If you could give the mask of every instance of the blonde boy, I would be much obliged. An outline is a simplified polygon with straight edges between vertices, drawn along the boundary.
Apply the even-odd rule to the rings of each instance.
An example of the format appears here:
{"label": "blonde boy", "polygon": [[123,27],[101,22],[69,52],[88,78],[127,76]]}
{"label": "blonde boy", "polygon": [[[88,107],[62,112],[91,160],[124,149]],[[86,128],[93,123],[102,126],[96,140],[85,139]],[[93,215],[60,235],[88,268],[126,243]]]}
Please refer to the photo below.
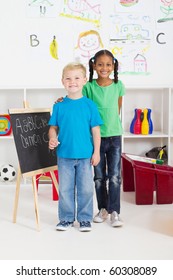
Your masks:
{"label": "blonde boy", "polygon": [[82,95],[82,89],[87,80],[85,67],[81,64],[77,63],[70,63],[64,67],[62,75],[62,83],[68,95],[61,102],[54,104],[52,115],[49,122],[50,127],[49,132],[49,148],[53,149],[57,147],[57,157],[59,177],[59,222],[56,227],[57,230],[65,231],[73,224],[76,219],[79,223],[79,231],[91,231],[91,222],[93,218],[93,184],[92,165],[95,166],[100,162],[100,126],[102,123],[98,110],[95,103]]}

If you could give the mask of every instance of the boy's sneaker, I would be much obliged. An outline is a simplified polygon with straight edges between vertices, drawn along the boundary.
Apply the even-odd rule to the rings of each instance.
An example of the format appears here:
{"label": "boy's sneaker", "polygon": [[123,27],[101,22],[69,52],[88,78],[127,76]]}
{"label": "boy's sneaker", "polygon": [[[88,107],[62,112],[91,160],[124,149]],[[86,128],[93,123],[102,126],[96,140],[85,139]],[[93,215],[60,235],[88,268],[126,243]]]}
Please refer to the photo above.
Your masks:
{"label": "boy's sneaker", "polygon": [[106,209],[102,208],[94,218],[93,221],[96,223],[100,223],[104,222],[107,218],[108,217],[108,213]]}
{"label": "boy's sneaker", "polygon": [[111,217],[110,218],[112,227],[119,227],[123,226],[123,223],[118,214],[116,211],[114,211],[111,213]]}
{"label": "boy's sneaker", "polygon": [[65,221],[60,221],[56,226],[56,230],[60,231],[64,231],[69,230],[67,229],[73,225],[73,222]]}
{"label": "boy's sneaker", "polygon": [[83,232],[87,232],[91,231],[91,223],[88,221],[84,222],[86,221],[84,221],[80,222],[80,224],[79,231]]}

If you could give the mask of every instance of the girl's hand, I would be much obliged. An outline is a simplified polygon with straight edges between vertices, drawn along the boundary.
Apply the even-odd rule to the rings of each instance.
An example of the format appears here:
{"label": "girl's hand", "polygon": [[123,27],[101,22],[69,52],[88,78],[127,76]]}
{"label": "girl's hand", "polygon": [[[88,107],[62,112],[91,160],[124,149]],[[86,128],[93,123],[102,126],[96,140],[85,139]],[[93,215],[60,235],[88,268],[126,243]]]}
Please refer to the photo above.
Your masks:
{"label": "girl's hand", "polygon": [[63,97],[61,97],[59,98],[55,101],[55,104],[63,101]]}
{"label": "girl's hand", "polygon": [[97,166],[100,161],[100,154],[98,153],[93,153],[91,160],[91,165],[96,166]]}
{"label": "girl's hand", "polygon": [[58,138],[50,138],[49,143],[49,149],[52,150],[57,147],[59,143],[57,139]]}

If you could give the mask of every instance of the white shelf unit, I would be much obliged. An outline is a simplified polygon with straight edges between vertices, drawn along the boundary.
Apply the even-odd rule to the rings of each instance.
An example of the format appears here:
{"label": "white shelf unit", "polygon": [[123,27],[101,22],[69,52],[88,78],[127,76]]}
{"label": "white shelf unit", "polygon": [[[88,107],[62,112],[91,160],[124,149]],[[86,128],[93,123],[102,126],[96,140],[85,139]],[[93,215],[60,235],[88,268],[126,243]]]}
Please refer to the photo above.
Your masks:
{"label": "white shelf unit", "polygon": [[24,98],[27,102],[28,101],[30,107],[33,108],[52,108],[52,107],[56,100],[58,98],[65,95],[65,91],[61,86],[57,87],[48,87],[44,88],[40,87],[34,88],[25,88],[24,91]]}
{"label": "white shelf unit", "polygon": [[[8,114],[8,108],[21,108],[23,105],[24,96],[24,92],[23,88],[7,88],[5,87],[0,89],[0,100],[1,98],[0,107],[0,114]],[[18,167],[18,163],[17,154],[15,148],[13,137],[12,135],[8,136],[0,136],[0,166],[4,164],[11,164],[16,168]]]}
{"label": "white shelf unit", "polygon": [[[126,153],[131,153],[144,156],[147,151],[153,147],[167,145],[169,159],[168,163],[173,166],[173,87],[148,87],[142,86],[140,87],[126,87],[126,94],[123,100],[122,113],[122,121],[124,129],[124,133],[122,137],[122,151]],[[54,86],[46,87],[17,87],[12,88],[4,87],[0,89],[0,96],[1,100],[0,105],[0,114],[8,114],[8,108],[22,108],[24,105],[24,101],[28,101],[30,108],[51,108],[58,97],[65,96],[65,92],[62,86],[52,87]],[[152,110],[151,117],[153,122],[154,132],[150,135],[137,135],[130,133],[130,124],[134,116],[134,108],[151,108]],[[0,136],[0,166],[6,163],[11,163],[16,168],[18,168],[18,162],[17,155],[12,134],[9,136]]]}
{"label": "white shelf unit", "polygon": [[[173,105],[169,106],[173,103],[173,93],[169,87],[148,87],[142,86],[140,87],[126,87],[126,94],[123,100],[122,113],[122,120],[124,131],[122,138],[122,151],[126,153],[130,153],[138,155],[144,156],[147,151],[154,147],[166,145],[168,153],[168,163],[173,165],[173,155],[171,159],[171,147],[173,143],[173,137],[171,137],[171,132],[173,112]],[[148,135],[136,134],[130,133],[130,124],[133,119],[134,115],[134,111],[136,108],[139,109],[149,108],[153,111],[151,113],[151,117],[153,124],[153,133]],[[172,130],[173,133],[173,127]]]}

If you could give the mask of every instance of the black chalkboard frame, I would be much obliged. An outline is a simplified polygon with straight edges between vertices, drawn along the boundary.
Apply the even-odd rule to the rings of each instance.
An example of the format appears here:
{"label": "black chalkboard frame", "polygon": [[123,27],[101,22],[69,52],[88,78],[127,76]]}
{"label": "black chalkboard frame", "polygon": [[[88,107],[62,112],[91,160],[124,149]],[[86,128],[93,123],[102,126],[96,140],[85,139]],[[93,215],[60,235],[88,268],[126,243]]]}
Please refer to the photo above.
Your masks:
{"label": "black chalkboard frame", "polygon": [[[24,155],[20,153],[19,140],[17,137],[16,133],[13,128],[13,135],[18,157],[21,173],[24,178],[28,177],[35,176],[38,174],[42,174],[46,172],[57,170],[57,159],[55,151],[52,151],[48,149],[48,142],[47,145],[46,155],[49,156],[50,165],[46,166],[42,166],[42,165],[35,168],[31,168],[27,170],[27,169],[26,165],[24,169],[23,167],[24,161],[23,156],[25,156],[25,152],[24,150]],[[50,114],[52,109],[48,108],[11,108],[13,109],[9,109],[9,112],[12,124],[12,129],[14,126],[14,120],[15,122],[16,114],[20,119],[20,116],[40,114]],[[34,155],[27,152],[27,156],[29,159],[27,158],[27,162],[32,162],[33,159],[30,157]],[[48,127],[46,127],[47,132],[48,131]]]}

